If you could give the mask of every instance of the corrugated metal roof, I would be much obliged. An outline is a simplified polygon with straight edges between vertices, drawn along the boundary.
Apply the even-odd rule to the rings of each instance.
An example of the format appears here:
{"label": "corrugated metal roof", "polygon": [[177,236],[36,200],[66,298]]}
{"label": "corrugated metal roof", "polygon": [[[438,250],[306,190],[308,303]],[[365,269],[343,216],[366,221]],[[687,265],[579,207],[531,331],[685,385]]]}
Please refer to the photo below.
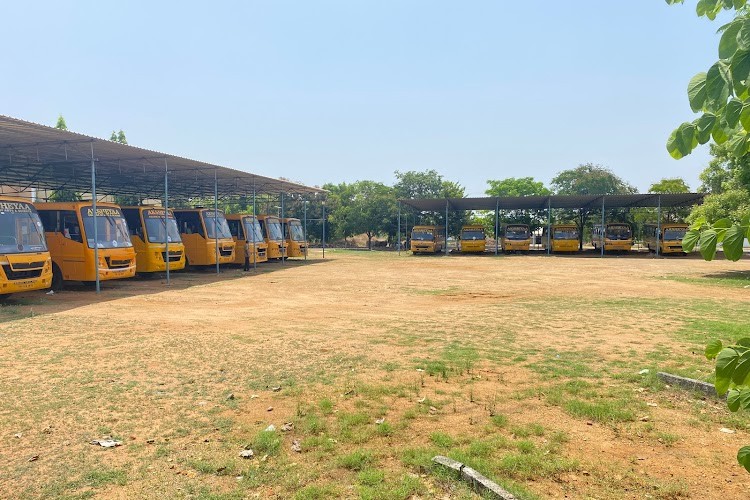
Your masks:
{"label": "corrugated metal roof", "polygon": [[222,199],[252,195],[254,187],[257,194],[290,194],[323,196],[327,191],[292,182],[258,175],[243,171],[97,138],[0,115],[0,184],[19,186],[23,188],[64,189],[90,193],[92,147],[96,165],[98,195],[131,195],[159,199],[163,196],[165,164],[169,171],[169,186],[170,198],[214,197],[214,175],[218,179],[219,195]]}
{"label": "corrugated metal roof", "polygon": [[686,206],[701,204],[705,195],[701,193],[655,194],[646,194],[610,195],[564,195],[509,197],[453,198],[421,199],[406,199],[398,200],[403,204],[423,212],[444,212],[447,204],[450,211],[471,210],[494,210],[498,208],[502,210],[543,210],[549,207],[557,209],[574,209],[601,208],[603,202],[605,208],[618,208],[657,207],[660,203],[663,208]]}

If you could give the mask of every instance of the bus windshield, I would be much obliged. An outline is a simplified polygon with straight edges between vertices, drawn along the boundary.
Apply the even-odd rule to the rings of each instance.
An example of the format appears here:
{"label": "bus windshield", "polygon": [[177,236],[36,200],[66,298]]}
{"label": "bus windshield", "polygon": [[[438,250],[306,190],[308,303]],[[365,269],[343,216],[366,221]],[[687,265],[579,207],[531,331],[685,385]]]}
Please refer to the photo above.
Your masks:
{"label": "bus windshield", "polygon": [[0,253],[5,254],[13,253],[47,251],[42,225],[39,216],[30,204],[21,202],[0,202]]}
{"label": "bus windshield", "polygon": [[229,227],[224,215],[221,211],[207,210],[202,212],[202,215],[206,229],[207,238],[222,238],[231,239],[232,237]]}
{"label": "bus windshield", "polygon": [[247,235],[247,241],[254,242],[263,242],[264,240],[261,227],[259,221],[256,219],[248,217],[244,219],[245,234]]}
{"label": "bus windshield", "polygon": [[481,240],[485,239],[485,233],[481,230],[463,230],[462,233],[461,239],[466,240]]}
{"label": "bus windshield", "polygon": [[668,228],[664,230],[664,241],[681,241],[684,237],[687,231],[687,228]]}
{"label": "bus windshield", "polygon": [[[109,248],[132,247],[127,224],[119,208],[109,207],[98,207],[96,211],[96,246],[99,248]],[[94,247],[94,217],[93,208],[90,206],[81,208],[81,217],[83,220],[84,229],[89,249]]]}
{"label": "bus windshield", "polygon": [[630,227],[625,225],[611,225],[607,226],[606,233],[606,238],[612,240],[625,240],[630,239],[632,234]]}
{"label": "bus windshield", "polygon": [[505,235],[506,239],[513,240],[525,240],[530,238],[529,232],[527,228],[523,226],[507,226]]}
{"label": "bus windshield", "polygon": [[295,221],[291,221],[289,224],[290,234],[291,240],[297,242],[305,240],[304,230],[300,222]]}
{"label": "bus windshield", "polygon": [[144,219],[149,243],[165,243],[165,234],[169,243],[177,242],[181,242],[178,226],[174,218],[170,213],[166,226],[167,230],[165,232],[165,227],[164,212],[162,211],[160,216],[144,212]]}
{"label": "bus windshield", "polygon": [[268,226],[269,235],[269,239],[275,241],[282,241],[283,238],[280,221],[276,220],[268,220],[267,218],[266,222]]}
{"label": "bus windshield", "polygon": [[578,240],[578,233],[577,229],[569,228],[562,228],[560,229],[554,229],[553,234],[553,239],[560,240]]}
{"label": "bus windshield", "polygon": [[433,233],[424,231],[413,231],[411,237],[412,240],[421,241],[432,241],[434,238]]}

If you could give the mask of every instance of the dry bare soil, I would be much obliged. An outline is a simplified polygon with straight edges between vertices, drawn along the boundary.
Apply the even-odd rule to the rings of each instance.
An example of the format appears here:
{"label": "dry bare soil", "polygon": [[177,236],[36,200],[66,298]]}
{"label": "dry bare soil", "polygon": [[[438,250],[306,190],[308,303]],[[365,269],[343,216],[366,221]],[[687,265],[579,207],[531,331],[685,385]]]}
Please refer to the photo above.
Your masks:
{"label": "dry bare soil", "polygon": [[[660,384],[654,372],[665,371],[711,380],[712,364],[702,357],[703,344],[716,336],[727,341],[750,335],[750,261],[706,263],[693,258],[638,258],[415,256],[382,252],[328,251],[324,262],[317,253],[309,261],[261,265],[257,274],[228,269],[218,278],[210,272],[176,273],[169,288],[158,278],[105,284],[101,295],[79,287],[50,296],[40,293],[18,295],[0,308],[0,497],[7,498],[253,498],[441,498],[473,498],[474,492],[444,472],[430,466],[430,457],[440,453],[460,459],[525,498],[750,498],[750,475],[735,463],[736,449],[750,442],[750,418],[729,413],[723,403]],[[108,450],[89,443],[109,435],[123,444]],[[254,450],[251,460],[238,457],[245,447]]]}

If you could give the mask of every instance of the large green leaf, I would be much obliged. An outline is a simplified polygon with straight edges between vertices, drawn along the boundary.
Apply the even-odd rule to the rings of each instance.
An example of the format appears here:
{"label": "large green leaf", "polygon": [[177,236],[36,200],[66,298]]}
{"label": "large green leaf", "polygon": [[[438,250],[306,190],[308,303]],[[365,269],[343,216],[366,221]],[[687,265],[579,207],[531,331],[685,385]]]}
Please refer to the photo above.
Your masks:
{"label": "large green leaf", "polygon": [[743,24],[738,20],[727,25],[720,39],[719,48],[719,59],[729,59],[738,49],[738,40],[737,40],[739,31]]}
{"label": "large green leaf", "polygon": [[737,458],[738,462],[750,473],[750,446],[744,446],[738,451]]}
{"label": "large green leaf", "polygon": [[744,337],[737,341],[736,344],[743,347],[750,348],[750,338],[746,337]]}
{"label": "large green leaf", "polygon": [[685,235],[682,240],[682,247],[685,252],[692,252],[699,240],[700,236],[700,231],[697,229],[690,229]]}
{"label": "large green leaf", "polygon": [[718,241],[718,235],[716,230],[708,229],[701,232],[699,242],[701,255],[705,260],[710,261],[715,257],[717,243]]}
{"label": "large green leaf", "polygon": [[[750,379],[750,351],[745,351],[740,357],[735,368],[733,373],[732,380],[736,385],[746,385]],[[750,390],[748,390],[748,396],[750,396]]]}
{"label": "large green leaf", "polygon": [[686,122],[682,124],[672,133],[667,142],[667,149],[671,156],[676,159],[679,159],[689,154],[698,144],[695,132],[695,126],[691,123]]}
{"label": "large green leaf", "polygon": [[740,19],[740,29],[737,35],[737,40],[738,48],[744,50],[750,49],[750,20],[746,19]]}
{"label": "large green leaf", "polygon": [[734,127],[738,124],[740,119],[740,115],[743,109],[743,102],[736,98],[732,98],[726,105],[724,113],[724,117],[727,123],[730,127]]}
{"label": "large green leaf", "polygon": [[750,51],[746,50],[739,50],[732,56],[730,66],[732,77],[732,81],[734,88],[734,92],[737,97],[744,99],[748,97],[747,81],[750,79]]}
{"label": "large green leaf", "polygon": [[733,225],[732,227],[726,230],[723,242],[723,251],[726,258],[731,261],[737,261],[743,256],[743,247],[745,236],[745,232],[741,226],[737,225]]}
{"label": "large green leaf", "polygon": [[[717,112],[725,106],[730,95],[730,88],[731,76],[729,72],[728,64],[724,61],[717,61],[709,70],[705,79],[705,101],[703,105],[706,109],[713,112]],[[690,85],[689,87],[689,97],[690,95]]]}
{"label": "large green leaf", "polygon": [[750,409],[750,389],[746,388],[741,388],[739,389],[732,389],[728,391],[727,401],[728,407],[730,411],[735,412],[741,409]]}
{"label": "large green leaf", "polygon": [[696,218],[690,226],[691,231],[693,229],[699,230],[704,227],[703,226],[707,224],[707,218],[704,216],[698,216],[700,217]]}
{"label": "large green leaf", "polygon": [[711,133],[715,125],[717,118],[713,113],[706,113],[693,122],[696,130],[696,137],[699,144],[706,144],[711,138]]}
{"label": "large green leaf", "polygon": [[701,72],[694,76],[690,81],[688,85],[688,95],[691,108],[694,112],[698,112],[702,110],[704,106],[707,97],[706,84],[707,73]]}
{"label": "large green leaf", "polygon": [[720,339],[716,339],[708,343],[705,349],[705,354],[706,358],[710,360],[715,358],[720,353],[723,348],[723,345]]}
{"label": "large green leaf", "polygon": [[715,142],[720,145],[725,143],[729,138],[729,134],[727,131],[728,128],[731,129],[728,125],[724,119],[718,119],[715,126],[712,132],[712,136]]}
{"label": "large green leaf", "polygon": [[720,395],[725,394],[729,388],[734,370],[737,364],[739,357],[738,351],[730,347],[722,350],[717,357],[715,371],[716,375],[714,384],[717,392]]}
{"label": "large green leaf", "polygon": [[735,155],[735,156],[740,157],[744,156],[747,152],[748,146],[747,135],[743,133],[741,134],[736,134],[729,140],[728,145],[729,147]]}

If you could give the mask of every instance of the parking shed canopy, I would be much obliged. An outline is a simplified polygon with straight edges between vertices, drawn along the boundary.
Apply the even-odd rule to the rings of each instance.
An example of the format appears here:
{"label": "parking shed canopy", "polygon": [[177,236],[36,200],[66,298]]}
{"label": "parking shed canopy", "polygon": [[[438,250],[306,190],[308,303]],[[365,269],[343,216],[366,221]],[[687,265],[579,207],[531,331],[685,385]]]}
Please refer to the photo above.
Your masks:
{"label": "parking shed canopy", "polygon": [[91,167],[93,158],[96,168],[96,196],[119,195],[139,196],[143,199],[160,199],[164,194],[165,170],[169,171],[168,180],[170,197],[181,198],[213,197],[216,181],[219,199],[246,197],[254,194],[289,194],[305,196],[325,196],[325,190],[230,168],[97,138],[0,115],[0,184],[17,187],[22,191],[32,188],[91,192]]}
{"label": "parking shed canopy", "polygon": [[690,193],[660,194],[649,193],[645,194],[609,195],[563,195],[508,197],[448,198],[424,199],[403,199],[399,200],[402,204],[423,212],[441,212],[446,210],[446,203],[449,210],[454,211],[485,210],[545,210],[549,208],[556,209],[601,209],[603,204],[605,209],[617,208],[660,207],[664,208],[675,207],[686,207],[701,204],[705,195],[701,193]]}

